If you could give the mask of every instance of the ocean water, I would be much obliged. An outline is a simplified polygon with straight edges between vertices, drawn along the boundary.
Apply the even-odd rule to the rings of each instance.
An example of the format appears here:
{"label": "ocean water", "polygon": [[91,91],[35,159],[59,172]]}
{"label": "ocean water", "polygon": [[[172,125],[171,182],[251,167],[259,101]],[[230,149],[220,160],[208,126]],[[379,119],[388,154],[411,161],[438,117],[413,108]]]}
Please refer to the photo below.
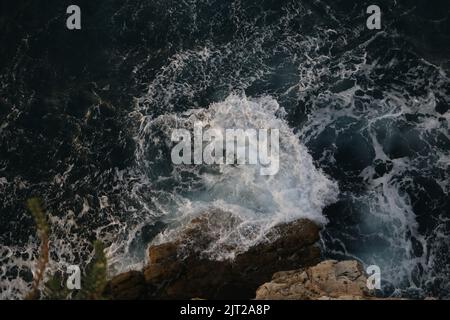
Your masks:
{"label": "ocean water", "polygon": [[[383,294],[389,296],[448,298],[450,294],[449,199],[450,149],[449,118],[450,88],[449,5],[442,0],[431,6],[422,1],[380,1],[383,28],[379,31],[366,29],[366,1],[234,1],[212,0],[163,1],[81,1],[82,31],[65,30],[65,1],[51,1],[40,5],[26,0],[1,5],[0,42],[9,44],[0,51],[0,299],[20,298],[29,288],[38,246],[33,222],[23,203],[32,196],[43,198],[51,229],[49,274],[73,264],[86,265],[91,257],[93,239],[99,239],[106,243],[111,275],[145,265],[147,245],[172,240],[194,216],[213,210],[229,211],[239,218],[236,226],[217,230],[220,237],[203,252],[212,259],[230,259],[261,240],[271,226],[305,217],[323,226],[320,243],[324,258],[357,259],[365,265],[381,266]],[[280,131],[280,170],[276,176],[259,176],[256,166],[173,166],[170,160],[172,129],[189,128],[198,120],[210,127],[256,129],[267,126]]]}

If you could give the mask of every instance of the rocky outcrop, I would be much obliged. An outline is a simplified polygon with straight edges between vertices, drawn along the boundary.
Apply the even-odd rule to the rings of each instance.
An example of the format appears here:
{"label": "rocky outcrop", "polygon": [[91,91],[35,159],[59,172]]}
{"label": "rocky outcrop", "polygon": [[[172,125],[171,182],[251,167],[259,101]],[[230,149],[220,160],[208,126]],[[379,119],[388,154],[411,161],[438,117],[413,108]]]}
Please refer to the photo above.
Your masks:
{"label": "rocky outcrop", "polygon": [[[239,252],[233,260],[224,260],[220,261],[211,259],[201,253],[215,242],[220,234],[216,232],[216,221],[214,217],[218,214],[228,214],[223,212],[214,212],[200,217],[192,221],[190,225],[175,241],[149,247],[149,263],[142,272],[130,272],[112,279],[108,287],[110,297],[118,299],[188,299],[192,298],[215,299],[253,299],[257,288],[263,283],[270,281],[274,273],[280,270],[288,270],[313,266],[320,261],[320,249],[315,245],[319,238],[319,227],[311,221],[303,219],[276,226],[266,235],[267,241],[260,242],[244,252]],[[226,217],[225,221],[232,221],[233,217]]]}
{"label": "rocky outcrop", "polygon": [[329,299],[358,300],[371,298],[367,290],[366,283],[367,279],[362,267],[357,261],[340,261],[328,260],[311,267],[298,269],[298,270],[278,272],[273,275],[272,281],[266,283],[259,287],[256,293],[256,299],[265,300],[306,300]]}
{"label": "rocky outcrop", "polygon": [[144,276],[142,272],[136,271],[130,271],[119,275],[115,277],[109,282],[107,287],[106,292],[108,296],[115,300],[133,300],[145,298],[146,294],[146,288]]}
{"label": "rocky outcrop", "polygon": [[[170,235],[173,241],[151,246],[148,251],[149,264],[141,271],[132,271],[120,275],[112,279],[107,288],[108,297],[115,299],[254,299],[256,294],[256,299],[280,299],[303,300],[330,299],[373,299],[366,287],[367,278],[361,265],[356,261],[339,261],[329,260],[320,262],[320,251],[316,244],[319,239],[319,227],[311,221],[304,219],[275,226],[264,236],[268,241],[263,241],[241,252],[233,244],[217,241],[225,234],[238,228],[240,220],[230,213],[219,211],[211,211],[196,218],[176,235]],[[234,259],[224,260],[210,259],[212,250],[223,252],[236,252]]]}

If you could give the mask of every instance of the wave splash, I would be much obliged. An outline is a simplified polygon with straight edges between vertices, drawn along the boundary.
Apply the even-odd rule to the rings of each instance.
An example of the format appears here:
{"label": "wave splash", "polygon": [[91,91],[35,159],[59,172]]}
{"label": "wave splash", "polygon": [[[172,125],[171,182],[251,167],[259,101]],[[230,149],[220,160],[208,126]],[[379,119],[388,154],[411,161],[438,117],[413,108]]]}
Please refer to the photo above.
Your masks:
{"label": "wave splash", "polygon": [[207,109],[196,109],[177,115],[163,115],[154,120],[143,130],[149,130],[164,127],[163,137],[159,136],[158,140],[163,139],[168,142],[174,124],[179,128],[191,128],[195,122],[202,121],[204,126],[222,131],[229,128],[246,129],[279,129],[280,136],[279,172],[273,176],[260,176],[258,165],[217,165],[213,166],[197,165],[183,165],[173,166],[172,176],[178,179],[178,185],[184,187],[175,191],[171,210],[166,209],[167,215],[161,218],[169,225],[168,229],[157,237],[154,242],[158,243],[172,240],[180,230],[195,217],[207,211],[219,209],[224,212],[231,212],[240,222],[232,229],[224,229],[217,243],[212,243],[205,251],[211,259],[230,259],[240,252],[246,251],[249,247],[264,239],[264,235],[272,227],[280,223],[293,221],[302,218],[307,218],[320,224],[325,224],[326,220],[322,213],[323,208],[336,200],[338,192],[337,184],[328,178],[314,166],[313,160],[306,148],[300,142],[299,136],[295,134],[283,118],[284,111],[274,98],[268,97],[250,99],[245,96],[230,95],[225,101],[213,104]]}

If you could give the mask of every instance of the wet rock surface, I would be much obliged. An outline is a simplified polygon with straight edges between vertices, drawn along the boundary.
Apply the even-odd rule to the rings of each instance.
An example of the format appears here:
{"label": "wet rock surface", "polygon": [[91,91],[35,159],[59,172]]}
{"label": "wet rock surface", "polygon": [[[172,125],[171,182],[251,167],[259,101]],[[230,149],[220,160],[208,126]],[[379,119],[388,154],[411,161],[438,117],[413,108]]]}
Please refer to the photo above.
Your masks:
{"label": "wet rock surface", "polygon": [[146,288],[143,273],[138,271],[132,271],[125,273],[121,274],[113,278],[108,285],[107,290],[108,294],[114,299],[119,300],[131,300],[143,298],[145,297]]}
{"label": "wet rock surface", "polygon": [[278,272],[273,275],[272,281],[266,283],[259,287],[256,293],[256,299],[263,300],[327,300],[331,299],[348,300],[358,300],[371,298],[366,286],[367,279],[362,267],[357,261],[340,261],[328,260],[322,262],[315,266],[296,270]]}
{"label": "wet rock surface", "polygon": [[[183,237],[176,241],[152,246],[149,249],[149,263],[142,272],[133,271],[116,277],[111,280],[109,287],[111,297],[118,299],[140,298],[151,299],[188,299],[192,298],[215,299],[254,299],[256,289],[263,283],[269,281],[274,273],[280,270],[288,270],[311,266],[317,264],[320,260],[320,251],[316,244],[319,238],[319,226],[308,220],[302,219],[276,226],[266,234],[268,241],[264,241],[237,255],[234,260],[227,260],[223,261],[211,260],[202,255],[200,251],[190,250],[183,244]],[[207,219],[200,217],[191,222],[192,227],[185,231],[193,248],[200,248],[206,245],[214,233],[208,232],[211,225],[206,224]]]}

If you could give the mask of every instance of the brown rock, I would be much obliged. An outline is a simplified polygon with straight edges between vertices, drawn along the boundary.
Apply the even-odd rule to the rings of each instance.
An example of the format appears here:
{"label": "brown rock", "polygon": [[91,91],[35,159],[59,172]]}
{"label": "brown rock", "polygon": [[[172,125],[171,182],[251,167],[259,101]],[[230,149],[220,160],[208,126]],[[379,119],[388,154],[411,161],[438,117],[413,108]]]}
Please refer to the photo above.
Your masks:
{"label": "brown rock", "polygon": [[370,298],[367,290],[366,283],[367,279],[362,267],[357,261],[340,261],[328,260],[311,267],[291,271],[279,272],[274,274],[271,282],[266,283],[259,287],[256,293],[256,299],[265,300],[293,300],[342,299],[349,300]]}
{"label": "brown rock", "polygon": [[113,299],[118,300],[132,300],[141,299],[145,297],[145,293],[146,289],[143,273],[138,271],[130,271],[119,275],[115,277],[109,282],[107,290],[109,294]]}
{"label": "brown rock", "polygon": [[[145,281],[151,298],[168,299],[188,299],[192,298],[217,299],[249,299],[254,297],[255,291],[260,284],[270,280],[273,273],[277,271],[314,265],[319,262],[320,250],[315,245],[319,237],[319,228],[313,223],[304,219],[277,226],[267,234],[268,241],[254,246],[245,252],[239,253],[233,261],[222,261],[210,260],[202,254],[202,250],[207,249],[220,235],[220,231],[224,228],[233,228],[235,223],[239,223],[239,219],[231,214],[218,211],[214,211],[197,218],[187,227],[184,233],[174,242],[150,247],[149,252],[150,263],[144,270]],[[224,250],[237,248],[220,247]]]}
{"label": "brown rock", "polygon": [[175,260],[177,257],[177,244],[175,243],[163,243],[165,244],[157,245],[153,246],[149,248],[149,260],[151,264],[156,264],[162,262],[171,260]]}

